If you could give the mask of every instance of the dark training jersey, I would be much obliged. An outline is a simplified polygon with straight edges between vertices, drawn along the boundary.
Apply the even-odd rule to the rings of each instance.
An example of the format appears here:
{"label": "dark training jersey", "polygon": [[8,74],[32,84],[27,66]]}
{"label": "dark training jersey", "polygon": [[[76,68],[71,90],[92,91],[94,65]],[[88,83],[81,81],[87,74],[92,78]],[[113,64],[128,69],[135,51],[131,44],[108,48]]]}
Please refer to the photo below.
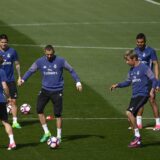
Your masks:
{"label": "dark training jersey", "polygon": [[42,78],[42,88],[49,91],[58,91],[63,90],[64,84],[63,75],[62,77],[63,72],[63,68],[64,69],[68,70],[73,78],[76,82],[80,82],[80,80],[78,76],[74,70],[68,63],[65,59],[57,56],[54,56],[54,60],[52,62],[48,61],[47,57],[45,56],[43,56],[35,61],[30,68],[25,74],[22,78],[25,81],[35,72],[38,70],[41,72]]}
{"label": "dark training jersey", "polygon": [[123,83],[118,83],[118,85],[117,87],[121,88],[126,87],[130,85],[132,85],[132,97],[143,96],[149,96],[149,92],[150,90],[149,85],[151,80],[152,82],[152,88],[156,88],[157,82],[157,81],[154,76],[154,74],[149,67],[142,63],[139,64],[139,65],[135,67],[131,67],[129,73],[128,71],[128,76],[126,80],[127,81],[121,82]]}
{"label": "dark training jersey", "polygon": [[145,46],[145,48],[142,52],[138,47],[135,48],[135,52],[137,53],[139,61],[140,61],[148,66],[153,70],[153,63],[151,62],[159,60],[158,59],[156,53],[154,49],[148,46]]}
{"label": "dark training jersey", "polygon": [[18,61],[18,55],[16,51],[12,48],[9,48],[5,51],[0,50],[0,55],[3,56],[4,61],[2,65],[2,70],[3,68],[5,72],[7,77],[7,82],[11,82],[15,81],[14,74],[14,62],[17,61]]}
{"label": "dark training jersey", "polygon": [[6,82],[7,78],[6,79],[6,75],[3,69],[0,68],[0,103],[2,103],[6,102],[6,98],[3,91],[2,82]]}

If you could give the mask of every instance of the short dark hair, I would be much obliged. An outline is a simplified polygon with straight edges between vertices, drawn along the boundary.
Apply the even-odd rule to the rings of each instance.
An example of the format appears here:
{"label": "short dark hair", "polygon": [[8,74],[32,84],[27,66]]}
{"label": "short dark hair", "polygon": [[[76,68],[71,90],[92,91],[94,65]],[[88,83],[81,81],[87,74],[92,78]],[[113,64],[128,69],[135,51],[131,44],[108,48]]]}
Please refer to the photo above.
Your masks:
{"label": "short dark hair", "polygon": [[0,55],[0,66],[4,61],[3,56]]}
{"label": "short dark hair", "polygon": [[145,43],[146,41],[146,37],[144,33],[139,33],[138,35],[137,33],[136,39],[144,39]]}
{"label": "short dark hair", "polygon": [[138,56],[136,52],[133,50],[127,50],[124,56],[124,59],[127,59],[128,56],[130,59],[134,59],[134,57],[137,61],[138,60]]}
{"label": "short dark hair", "polygon": [[8,42],[8,36],[5,34],[1,34],[0,37],[0,41],[2,39],[6,39]]}
{"label": "short dark hair", "polygon": [[55,50],[53,46],[51,45],[46,45],[44,49],[45,50],[50,50],[48,51],[52,50],[54,54],[55,52]]}

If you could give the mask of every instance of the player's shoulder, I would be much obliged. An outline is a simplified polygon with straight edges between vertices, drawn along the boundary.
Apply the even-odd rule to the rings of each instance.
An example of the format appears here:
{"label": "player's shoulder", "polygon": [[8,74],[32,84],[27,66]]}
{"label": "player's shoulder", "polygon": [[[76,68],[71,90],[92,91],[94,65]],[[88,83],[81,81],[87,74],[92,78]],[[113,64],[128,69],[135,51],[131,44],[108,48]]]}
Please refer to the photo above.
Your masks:
{"label": "player's shoulder", "polygon": [[17,53],[17,52],[14,48],[10,47],[9,47],[7,51],[9,51],[11,53]]}
{"label": "player's shoulder", "polygon": [[57,60],[64,61],[65,59],[63,57],[56,55],[55,56],[56,61]]}
{"label": "player's shoulder", "polygon": [[147,50],[152,53],[153,52],[155,52],[155,49],[149,46],[146,46],[146,50]]}
{"label": "player's shoulder", "polygon": [[147,70],[149,68],[146,64],[142,63],[140,63],[139,67],[142,69]]}

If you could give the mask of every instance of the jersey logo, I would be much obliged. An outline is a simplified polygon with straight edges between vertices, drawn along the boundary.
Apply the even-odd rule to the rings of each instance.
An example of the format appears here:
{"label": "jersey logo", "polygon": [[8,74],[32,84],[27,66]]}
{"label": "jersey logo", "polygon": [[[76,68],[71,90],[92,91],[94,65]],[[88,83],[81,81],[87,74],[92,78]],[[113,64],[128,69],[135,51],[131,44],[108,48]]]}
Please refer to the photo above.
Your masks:
{"label": "jersey logo", "polygon": [[145,57],[146,55],[144,52],[142,56]]}
{"label": "jersey logo", "polygon": [[11,56],[9,52],[7,55],[7,58],[10,58]]}
{"label": "jersey logo", "polygon": [[43,65],[43,69],[46,69],[48,67],[44,66]]}
{"label": "jersey logo", "polygon": [[56,70],[57,66],[55,63],[53,67],[54,68],[55,68]]}

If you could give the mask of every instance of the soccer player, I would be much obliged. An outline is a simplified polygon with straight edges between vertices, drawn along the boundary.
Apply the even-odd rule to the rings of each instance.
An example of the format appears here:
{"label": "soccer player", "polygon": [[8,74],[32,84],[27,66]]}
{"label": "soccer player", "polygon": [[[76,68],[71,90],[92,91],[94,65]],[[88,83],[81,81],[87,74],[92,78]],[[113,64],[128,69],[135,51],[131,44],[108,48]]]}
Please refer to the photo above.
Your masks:
{"label": "soccer player", "polygon": [[[139,147],[141,144],[141,138],[139,130],[137,126],[136,119],[137,114],[141,107],[145,106],[144,105],[147,101],[149,97],[149,96],[153,98],[154,96],[154,92],[157,85],[157,81],[154,75],[154,74],[148,66],[142,63],[138,60],[138,55],[132,50],[128,50],[130,51],[127,51],[124,57],[128,65],[131,66],[130,70],[129,70],[127,79],[124,82],[113,84],[110,89],[112,90],[116,88],[121,88],[126,87],[131,85],[132,87],[132,95],[129,106],[126,112],[129,122],[131,126],[134,131],[134,139],[130,142],[131,143],[127,146],[132,148],[136,147]],[[150,81],[152,81],[152,88],[150,91],[149,89]]]}
{"label": "soccer player", "polygon": [[[156,53],[154,49],[146,45],[146,37],[143,33],[139,33],[136,37],[137,48],[136,46],[135,51],[137,53],[138,57],[139,60],[143,63],[150,67],[153,72],[154,72],[155,76],[155,77],[158,81],[159,73],[159,68],[158,59]],[[156,123],[154,130],[160,130],[160,122],[159,111],[158,106],[156,102],[155,97],[150,97],[149,100],[150,104],[152,107]],[[137,118],[137,122],[138,128],[142,129],[142,122],[143,106],[139,112],[138,111]],[[150,83],[150,89],[151,87],[152,83],[151,85]]]}
{"label": "soccer player", "polygon": [[21,127],[19,123],[17,121],[17,106],[16,102],[17,96],[17,89],[15,80],[14,75],[14,63],[17,71],[18,81],[21,81],[20,69],[20,65],[17,52],[12,48],[8,46],[8,39],[7,35],[3,34],[1,34],[0,37],[0,55],[3,56],[4,61],[2,65],[2,70],[3,68],[5,72],[7,77],[7,83],[9,90],[11,98],[10,104],[12,107],[12,112],[13,120],[12,127],[20,129]]}
{"label": "soccer player", "polygon": [[[9,145],[8,146],[8,150],[11,150],[17,147],[16,146],[14,139],[12,128],[10,124],[8,122],[8,116],[6,106],[6,97],[9,102],[11,101],[11,99],[9,93],[9,91],[6,81],[7,80],[6,75],[3,69],[0,68],[0,118],[2,122],[2,123],[4,126],[7,134],[8,134],[10,141]],[[0,57],[0,66],[1,66],[3,62],[3,58],[1,55]]]}
{"label": "soccer player", "polygon": [[22,80],[20,84],[19,82],[19,86],[23,84],[32,74],[38,70],[41,72],[42,76],[42,88],[40,92],[39,93],[37,103],[37,111],[39,118],[41,124],[44,131],[44,134],[40,140],[40,142],[45,142],[51,135],[51,134],[47,126],[47,125],[44,113],[44,109],[47,103],[51,100],[54,106],[54,114],[56,118],[57,132],[57,136],[60,140],[61,142],[62,122],[62,106],[63,90],[64,86],[63,73],[63,69],[64,69],[68,70],[75,81],[76,83],[76,87],[78,91],[82,91],[82,86],[80,82],[80,80],[78,76],[74,70],[67,61],[63,58],[56,55],[53,46],[49,45],[47,45],[44,49],[44,53],[45,55],[35,61],[30,68],[24,75],[22,78]]}

